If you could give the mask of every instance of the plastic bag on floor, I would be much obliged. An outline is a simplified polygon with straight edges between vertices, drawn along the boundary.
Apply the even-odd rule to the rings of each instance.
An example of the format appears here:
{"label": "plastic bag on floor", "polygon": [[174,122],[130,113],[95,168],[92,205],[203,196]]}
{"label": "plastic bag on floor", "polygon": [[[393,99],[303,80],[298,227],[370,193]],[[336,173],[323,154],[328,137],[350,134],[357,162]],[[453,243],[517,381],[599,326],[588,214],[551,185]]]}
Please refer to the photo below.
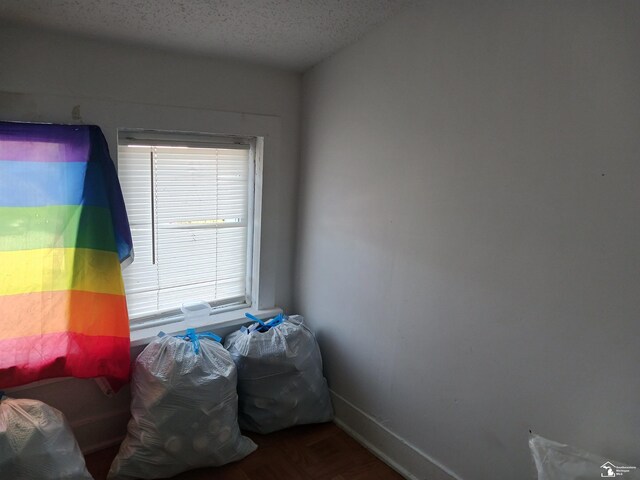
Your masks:
{"label": "plastic bag on floor", "polygon": [[321,354],[313,334],[303,323],[303,316],[293,316],[286,318],[281,315],[265,323],[255,317],[246,315],[256,322],[248,328],[244,327],[226,338],[225,344],[238,368],[239,416],[240,426],[244,429],[261,433],[268,433],[295,425],[326,422],[334,418],[326,380],[323,375]]}
{"label": "plastic bag on floor", "polygon": [[85,461],[74,436],[62,413],[56,409],[40,401],[27,399],[13,399],[0,395],[0,478],[15,480],[85,480],[92,479],[85,466]]}
{"label": "plastic bag on floor", "polygon": [[166,335],[153,340],[136,359],[132,381],[132,417],[128,426],[128,433],[111,467],[108,478],[113,479],[141,478],[145,479],[168,478],[186,470],[208,466],[218,466],[241,459],[256,449],[256,445],[249,439],[241,435],[237,421],[236,368],[228,352],[218,343],[219,338],[212,334],[198,334],[189,329],[186,336],[178,338]]}
{"label": "plastic bag on floor", "polygon": [[638,468],[613,460],[583,451],[574,447],[566,445],[532,434],[529,440],[529,444],[538,472],[538,480],[589,480],[599,478],[623,478],[627,480],[640,479],[640,473]]}

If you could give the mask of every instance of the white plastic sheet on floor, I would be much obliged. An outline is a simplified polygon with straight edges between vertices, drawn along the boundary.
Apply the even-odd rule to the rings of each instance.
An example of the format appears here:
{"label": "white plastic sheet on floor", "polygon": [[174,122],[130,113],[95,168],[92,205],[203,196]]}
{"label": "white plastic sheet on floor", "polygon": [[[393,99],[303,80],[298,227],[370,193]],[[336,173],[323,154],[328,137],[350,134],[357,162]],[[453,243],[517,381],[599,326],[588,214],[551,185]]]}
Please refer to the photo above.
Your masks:
{"label": "white plastic sheet on floor", "polygon": [[228,352],[217,342],[202,335],[191,340],[164,335],[153,340],[138,357],[134,367],[132,383],[132,417],[128,426],[128,433],[111,467],[108,479],[141,478],[145,479],[168,478],[186,470],[208,466],[218,466],[241,459],[256,449],[256,445],[249,439],[241,435],[237,421],[236,367]]}
{"label": "white plastic sheet on floor", "polygon": [[591,480],[601,478],[617,478],[627,480],[640,480],[640,467],[636,468],[632,465],[590,453],[568,445],[563,444],[532,434],[529,440],[529,444],[538,472],[538,480]]}
{"label": "white plastic sheet on floor", "polygon": [[333,418],[333,412],[326,380],[323,375],[321,354],[314,336],[310,330],[304,325],[302,316],[293,316],[273,319],[270,323],[256,323],[231,334],[225,339],[225,346],[231,354],[238,368],[239,416],[240,426],[244,429],[261,433],[268,433],[295,425],[326,422]]}
{"label": "white plastic sheet on floor", "polygon": [[56,409],[40,401],[27,399],[14,399],[3,396],[0,401],[0,478],[15,480],[87,480],[92,478],[85,466],[85,461],[74,436],[62,413]]}

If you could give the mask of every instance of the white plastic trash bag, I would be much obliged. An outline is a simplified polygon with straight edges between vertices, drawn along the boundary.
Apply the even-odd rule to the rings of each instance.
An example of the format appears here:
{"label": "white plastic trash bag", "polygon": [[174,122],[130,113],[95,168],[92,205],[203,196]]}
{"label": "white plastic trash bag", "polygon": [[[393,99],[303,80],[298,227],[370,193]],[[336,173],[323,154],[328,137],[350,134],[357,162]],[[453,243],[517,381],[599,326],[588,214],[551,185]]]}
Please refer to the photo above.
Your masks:
{"label": "white plastic trash bag", "polygon": [[218,342],[220,338],[210,333],[198,334],[191,328],[184,337],[161,336],[153,340],[138,357],[133,370],[131,407],[132,417],[128,426],[128,433],[111,467],[108,479],[125,479],[134,478],[151,479],[171,477],[186,470],[208,466],[218,466],[241,459],[256,449],[256,445],[249,439],[241,435],[237,421],[236,368],[228,352]]}
{"label": "white plastic trash bag", "polygon": [[303,323],[303,316],[293,316],[286,318],[281,315],[265,323],[255,317],[246,315],[256,322],[248,328],[244,327],[226,337],[225,344],[238,368],[239,418],[240,426],[244,429],[265,434],[295,425],[326,422],[334,418],[326,380],[323,375],[321,354],[313,334]]}
{"label": "white plastic trash bag", "polygon": [[617,461],[586,452],[574,447],[563,444],[532,434],[529,440],[529,444],[538,472],[538,480],[591,480],[603,478],[618,478],[626,480],[640,480],[640,473],[639,468]]}
{"label": "white plastic trash bag", "polygon": [[56,409],[40,401],[28,399],[12,399],[0,394],[0,478],[15,480],[82,480],[93,479],[85,467],[85,461],[74,436],[62,413]]}

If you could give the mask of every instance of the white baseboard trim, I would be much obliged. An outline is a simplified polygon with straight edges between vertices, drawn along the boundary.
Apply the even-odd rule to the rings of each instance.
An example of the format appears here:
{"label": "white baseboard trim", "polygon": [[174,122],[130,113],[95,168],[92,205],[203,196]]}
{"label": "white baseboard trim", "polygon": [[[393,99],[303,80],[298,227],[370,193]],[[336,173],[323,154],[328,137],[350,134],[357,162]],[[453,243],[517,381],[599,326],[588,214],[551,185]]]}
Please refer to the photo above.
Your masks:
{"label": "white baseboard trim", "polygon": [[405,440],[380,423],[374,418],[332,390],[331,394],[335,412],[335,423],[384,462],[408,480],[462,480],[459,476],[418,448]]}
{"label": "white baseboard trim", "polygon": [[74,433],[83,454],[89,454],[109,447],[120,443],[124,439],[126,432],[126,426],[130,417],[130,410],[121,410],[109,412],[70,422],[70,426]]}
{"label": "white baseboard trim", "polygon": [[121,444],[125,437],[126,436],[115,437],[104,441],[103,442],[95,443],[85,448],[82,448],[81,451],[84,455],[88,455],[110,447]]}

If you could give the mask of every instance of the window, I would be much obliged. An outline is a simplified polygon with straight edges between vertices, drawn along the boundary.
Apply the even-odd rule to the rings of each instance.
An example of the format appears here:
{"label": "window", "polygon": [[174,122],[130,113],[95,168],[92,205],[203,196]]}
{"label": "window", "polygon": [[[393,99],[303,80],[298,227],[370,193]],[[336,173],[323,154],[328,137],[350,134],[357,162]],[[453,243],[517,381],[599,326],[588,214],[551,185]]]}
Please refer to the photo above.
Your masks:
{"label": "window", "polygon": [[118,135],[118,171],[131,228],[134,246],[134,261],[123,273],[131,326],[176,313],[184,301],[206,300],[214,307],[235,305],[244,306],[251,304],[253,182],[255,142],[249,138],[139,131],[120,131]]}

